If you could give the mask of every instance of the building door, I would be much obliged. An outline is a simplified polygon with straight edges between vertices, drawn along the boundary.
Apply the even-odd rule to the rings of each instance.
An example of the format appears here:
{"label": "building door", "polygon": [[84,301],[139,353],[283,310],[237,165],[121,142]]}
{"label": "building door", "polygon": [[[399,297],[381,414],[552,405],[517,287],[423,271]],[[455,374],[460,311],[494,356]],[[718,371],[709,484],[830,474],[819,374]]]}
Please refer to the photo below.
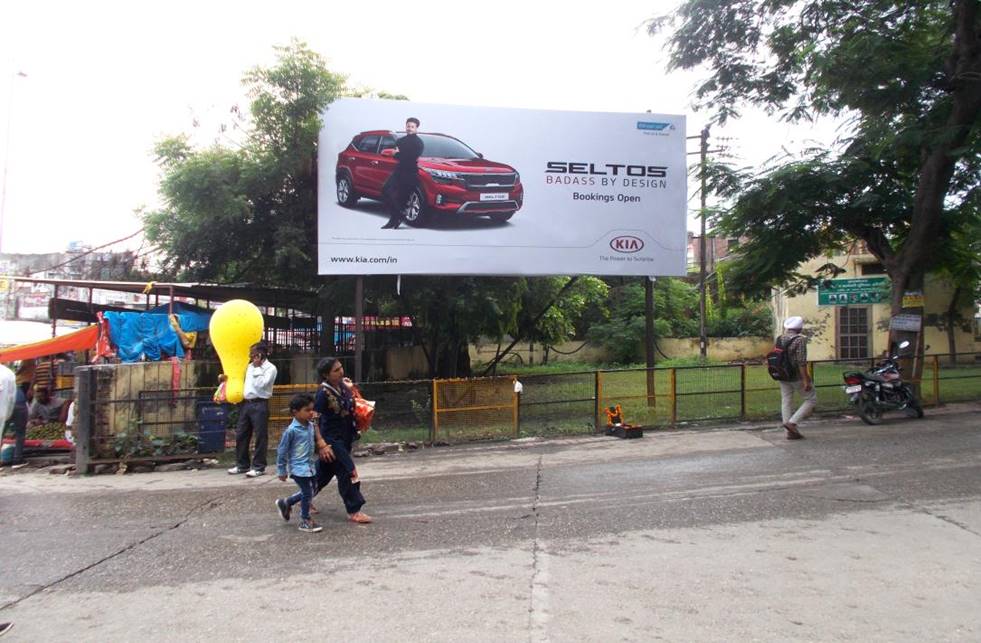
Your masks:
{"label": "building door", "polygon": [[837,351],[839,359],[863,359],[871,356],[871,348],[870,307],[862,307],[849,306],[837,308]]}

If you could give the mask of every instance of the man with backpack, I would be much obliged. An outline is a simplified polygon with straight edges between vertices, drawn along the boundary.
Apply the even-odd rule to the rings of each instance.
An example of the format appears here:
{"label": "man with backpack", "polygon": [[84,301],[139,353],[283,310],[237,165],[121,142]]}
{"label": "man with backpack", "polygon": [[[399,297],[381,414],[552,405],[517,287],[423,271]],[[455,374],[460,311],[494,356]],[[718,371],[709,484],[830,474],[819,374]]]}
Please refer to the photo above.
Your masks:
{"label": "man with backpack", "polygon": [[[780,378],[782,420],[787,439],[796,440],[804,437],[798,430],[798,423],[811,414],[816,404],[816,393],[807,366],[806,337],[801,334],[804,322],[798,315],[786,319],[784,323],[785,332],[776,341],[775,352],[782,351],[786,364],[786,375]],[[793,398],[795,390],[802,396],[802,402],[795,412],[793,409]]]}

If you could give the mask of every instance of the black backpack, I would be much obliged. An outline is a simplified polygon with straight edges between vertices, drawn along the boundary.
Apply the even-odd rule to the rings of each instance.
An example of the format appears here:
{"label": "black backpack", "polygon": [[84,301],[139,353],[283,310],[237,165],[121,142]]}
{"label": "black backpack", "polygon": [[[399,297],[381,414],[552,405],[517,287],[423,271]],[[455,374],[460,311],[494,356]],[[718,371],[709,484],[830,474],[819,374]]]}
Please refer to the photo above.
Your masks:
{"label": "black backpack", "polygon": [[791,381],[796,380],[798,368],[791,362],[789,351],[790,345],[801,336],[799,335],[790,339],[785,346],[781,344],[780,338],[778,338],[773,349],[766,356],[766,362],[769,374],[771,378],[777,381]]}

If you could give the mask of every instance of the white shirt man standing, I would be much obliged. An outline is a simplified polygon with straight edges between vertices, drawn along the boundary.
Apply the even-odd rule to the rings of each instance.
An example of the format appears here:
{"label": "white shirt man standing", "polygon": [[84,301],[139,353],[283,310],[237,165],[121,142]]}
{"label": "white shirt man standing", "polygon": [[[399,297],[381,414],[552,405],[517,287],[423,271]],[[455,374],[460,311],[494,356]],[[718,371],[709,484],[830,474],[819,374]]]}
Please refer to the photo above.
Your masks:
{"label": "white shirt man standing", "polygon": [[[254,478],[264,474],[267,462],[269,404],[277,374],[277,367],[267,359],[268,350],[265,344],[260,342],[250,347],[250,363],[246,371],[244,387],[244,401],[240,407],[236,435],[236,466],[228,470],[229,475],[245,473],[247,477]],[[250,464],[250,442],[255,433],[255,445]]]}

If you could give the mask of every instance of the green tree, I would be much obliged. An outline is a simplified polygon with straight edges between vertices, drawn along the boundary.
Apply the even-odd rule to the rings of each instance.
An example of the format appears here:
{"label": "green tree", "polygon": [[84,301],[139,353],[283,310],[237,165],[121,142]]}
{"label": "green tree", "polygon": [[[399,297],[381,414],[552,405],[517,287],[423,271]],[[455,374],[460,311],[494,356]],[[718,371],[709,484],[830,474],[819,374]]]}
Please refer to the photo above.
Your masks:
{"label": "green tree", "polygon": [[328,70],[323,58],[298,41],[277,49],[277,62],[270,68],[255,68],[244,75],[243,83],[251,100],[251,124],[242,147],[215,146],[194,150],[183,135],[161,140],[154,150],[163,175],[160,187],[165,206],[143,214],[146,236],[162,252],[162,272],[166,277],[225,282],[247,281],[255,284],[312,287],[317,281],[316,250],[316,152],[323,108],[345,91],[345,78]]}
{"label": "green tree", "polygon": [[860,238],[881,261],[892,281],[892,313],[900,312],[903,291],[920,287],[931,259],[950,236],[952,226],[978,191],[981,142],[978,125],[981,110],[981,19],[977,0],[926,0],[916,3],[858,0],[846,3],[829,0],[729,0],[721,2],[687,0],[676,15],[652,21],[652,32],[680,23],[670,36],[671,68],[709,68],[710,74],[696,89],[697,106],[712,109],[718,122],[737,116],[742,105],[757,105],[792,121],[828,114],[848,119],[852,132],[831,149],[810,150],[797,159],[785,159],[761,173],[730,183],[736,204],[716,221],[723,233],[745,237],[729,287],[760,296],[772,285],[808,286],[807,275],[795,274],[799,263]]}
{"label": "green tree", "polygon": [[[542,344],[546,351],[553,346],[569,340],[575,336],[577,323],[588,309],[592,308],[600,315],[604,315],[609,286],[600,279],[593,277],[581,277],[569,288],[563,291],[563,287],[570,281],[570,277],[536,277],[523,279],[525,286],[517,321],[514,331],[530,341]],[[542,317],[535,322],[543,306],[549,306]]]}
{"label": "green tree", "polygon": [[482,336],[501,337],[516,327],[522,299],[527,287],[525,280],[512,278],[440,277],[403,277],[402,295],[390,301],[392,311],[413,316],[416,344],[422,347],[427,357],[430,377],[463,377],[472,375],[468,346]]}
{"label": "green tree", "polygon": [[938,259],[938,272],[953,288],[948,306],[942,315],[928,315],[926,321],[947,333],[948,343],[947,349],[952,363],[956,362],[957,358],[956,334],[958,330],[971,333],[974,319],[961,314],[962,310],[973,307],[976,302],[981,301],[981,217],[975,216],[968,224],[952,233],[950,244]]}
{"label": "green tree", "polygon": [[[590,341],[605,348],[613,361],[620,364],[636,363],[643,360],[645,333],[645,296],[643,284],[634,280],[611,287],[609,293],[609,321],[593,324],[586,335]],[[658,280],[654,289],[655,324],[654,331],[655,338],[668,337],[689,337],[698,335],[698,292],[695,287],[681,279],[664,278]]]}

